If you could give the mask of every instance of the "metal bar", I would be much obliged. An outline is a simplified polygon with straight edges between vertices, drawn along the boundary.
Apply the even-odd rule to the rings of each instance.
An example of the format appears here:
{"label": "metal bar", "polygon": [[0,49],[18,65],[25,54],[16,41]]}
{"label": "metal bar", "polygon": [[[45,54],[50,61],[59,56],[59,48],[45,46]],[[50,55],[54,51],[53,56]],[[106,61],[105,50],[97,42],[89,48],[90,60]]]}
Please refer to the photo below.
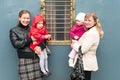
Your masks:
{"label": "metal bar", "polygon": [[[56,29],[63,29],[65,27],[63,26],[61,27],[56,27]],[[67,27],[65,28],[69,29],[71,28]],[[47,28],[49,28],[48,26]]]}
{"label": "metal bar", "polygon": [[65,1],[49,1],[45,0],[45,3],[52,3],[61,2],[65,2],[69,3],[67,2],[71,3],[71,1],[66,0],[68,1],[63,0]]}
{"label": "metal bar", "polygon": [[44,14],[47,16],[59,16],[57,15],[61,16],[59,15],[66,16],[66,15],[70,16],[70,14]]}
{"label": "metal bar", "polygon": [[[65,11],[62,9],[59,9],[55,10],[44,10],[47,12],[59,11]],[[66,11],[71,11],[71,9],[67,9]]]}
{"label": "metal bar", "polygon": [[56,18],[58,19],[54,18],[47,18],[46,16],[46,20],[56,19],[57,20],[70,20],[72,18]]}
{"label": "metal bar", "polygon": [[[52,5],[53,8],[54,7],[63,7],[61,6],[66,7],[72,7],[69,5]],[[47,5],[44,7],[48,7],[51,6],[51,5]]]}
{"label": "metal bar", "polygon": [[49,23],[49,22],[46,24],[69,24],[70,26],[70,22],[63,23],[61,22],[62,23],[58,22],[57,23],[55,22]]}
{"label": "metal bar", "polygon": [[65,33],[69,33],[69,30],[68,32],[60,31],[55,32],[51,31],[53,32],[49,31],[49,33],[62,33],[60,34]]}

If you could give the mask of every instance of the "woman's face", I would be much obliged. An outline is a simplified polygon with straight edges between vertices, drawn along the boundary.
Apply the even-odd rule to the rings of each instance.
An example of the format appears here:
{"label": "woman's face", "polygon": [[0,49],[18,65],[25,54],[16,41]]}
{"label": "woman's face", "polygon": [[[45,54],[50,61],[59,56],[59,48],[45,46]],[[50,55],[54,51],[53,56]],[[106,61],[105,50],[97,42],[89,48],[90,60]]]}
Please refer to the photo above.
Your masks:
{"label": "woman's face", "polygon": [[20,21],[22,25],[26,26],[29,25],[30,21],[30,15],[27,13],[24,14],[23,13],[21,17],[19,17],[19,21]]}
{"label": "woman's face", "polygon": [[89,28],[93,27],[96,23],[93,18],[92,16],[90,17],[85,18],[85,24],[86,28]]}

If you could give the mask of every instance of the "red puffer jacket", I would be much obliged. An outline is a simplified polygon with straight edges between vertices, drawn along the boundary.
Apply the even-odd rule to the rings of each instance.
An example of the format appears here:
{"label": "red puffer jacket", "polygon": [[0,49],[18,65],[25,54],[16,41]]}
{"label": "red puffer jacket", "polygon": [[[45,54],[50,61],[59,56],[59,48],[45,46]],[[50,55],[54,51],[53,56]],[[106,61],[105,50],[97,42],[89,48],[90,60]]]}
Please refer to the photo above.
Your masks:
{"label": "red puffer jacket", "polygon": [[[36,39],[36,43],[33,44],[32,42],[30,45],[30,47],[33,51],[34,49],[34,48],[45,40],[45,35],[49,34],[48,33],[47,29],[44,27],[46,23],[46,22],[43,16],[39,14],[37,14],[33,19],[32,26],[30,30],[30,32],[29,36],[31,37],[32,36]],[[38,22],[40,21],[43,21],[43,27],[39,29],[36,27]]]}

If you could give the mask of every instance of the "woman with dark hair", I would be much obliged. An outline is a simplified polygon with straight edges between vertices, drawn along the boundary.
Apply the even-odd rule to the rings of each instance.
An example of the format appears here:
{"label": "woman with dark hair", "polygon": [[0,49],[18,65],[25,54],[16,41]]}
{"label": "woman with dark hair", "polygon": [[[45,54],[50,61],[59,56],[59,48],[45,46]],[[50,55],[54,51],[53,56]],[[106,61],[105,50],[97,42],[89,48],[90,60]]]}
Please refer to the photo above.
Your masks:
{"label": "woman with dark hair", "polygon": [[19,80],[42,80],[41,75],[41,73],[39,63],[39,56],[38,58],[37,54],[40,53],[41,49],[45,47],[41,45],[40,46],[36,46],[35,49],[36,49],[36,53],[29,48],[29,46],[32,41],[33,40],[35,39],[28,36],[30,28],[29,26],[30,22],[30,12],[27,10],[21,10],[19,13],[18,18],[19,22],[17,26],[11,29],[10,30],[10,40],[13,46],[17,51],[19,60]]}

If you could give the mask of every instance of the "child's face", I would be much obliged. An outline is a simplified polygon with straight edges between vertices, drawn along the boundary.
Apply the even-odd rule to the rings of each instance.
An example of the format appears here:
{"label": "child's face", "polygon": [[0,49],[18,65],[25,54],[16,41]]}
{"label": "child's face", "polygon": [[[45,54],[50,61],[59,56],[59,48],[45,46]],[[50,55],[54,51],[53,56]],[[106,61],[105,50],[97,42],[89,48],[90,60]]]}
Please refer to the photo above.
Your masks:
{"label": "child's face", "polygon": [[83,25],[83,22],[82,22],[78,20],[76,20],[76,24],[79,25]]}
{"label": "child's face", "polygon": [[39,21],[37,24],[37,28],[40,29],[43,27],[43,21]]}

